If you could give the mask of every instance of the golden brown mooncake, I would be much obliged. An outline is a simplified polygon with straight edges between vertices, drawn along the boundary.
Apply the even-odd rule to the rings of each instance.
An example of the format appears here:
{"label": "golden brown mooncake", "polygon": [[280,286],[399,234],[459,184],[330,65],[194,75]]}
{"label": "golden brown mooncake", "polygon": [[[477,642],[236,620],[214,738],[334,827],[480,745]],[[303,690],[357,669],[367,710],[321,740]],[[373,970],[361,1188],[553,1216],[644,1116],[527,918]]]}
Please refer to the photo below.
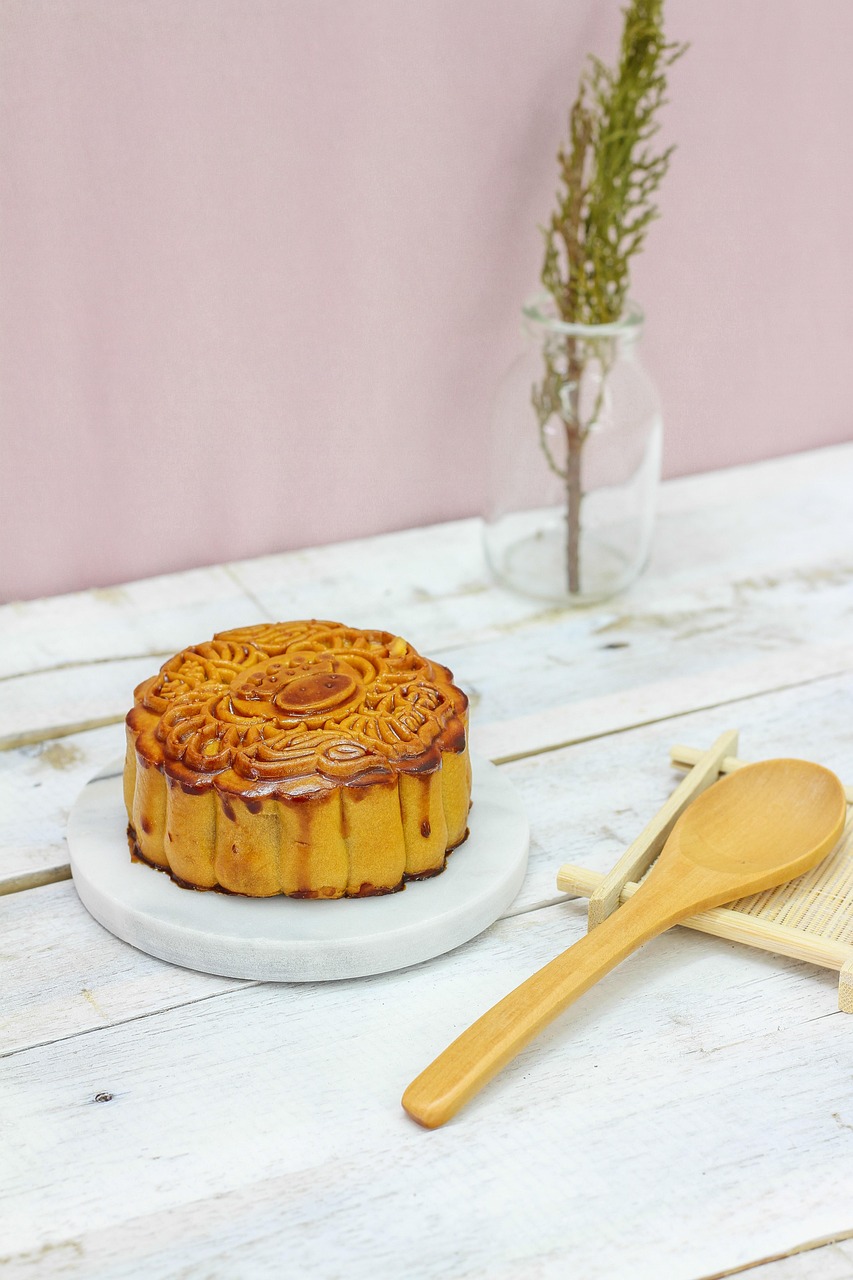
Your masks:
{"label": "golden brown mooncake", "polygon": [[443,871],[447,853],[466,838],[472,774],[467,746],[467,699],[445,667],[425,659],[398,635],[314,620],[256,625],[216,634],[212,641],[183,650],[135,690],[134,706],[128,715],[124,785],[132,855],[170,873],[182,886],[258,896],[333,898],[391,892],[407,881]]}

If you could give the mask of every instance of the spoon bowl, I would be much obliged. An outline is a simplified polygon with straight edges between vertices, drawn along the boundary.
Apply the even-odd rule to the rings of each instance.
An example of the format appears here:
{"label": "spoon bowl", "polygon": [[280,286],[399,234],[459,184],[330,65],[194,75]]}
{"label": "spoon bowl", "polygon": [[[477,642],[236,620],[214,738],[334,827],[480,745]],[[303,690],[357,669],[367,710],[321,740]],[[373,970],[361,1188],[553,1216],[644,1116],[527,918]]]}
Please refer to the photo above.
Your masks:
{"label": "spoon bowl", "polygon": [[462,1034],[408,1086],[401,1103],[411,1117],[429,1129],[443,1124],[557,1015],[638,946],[691,914],[779,885],[811,869],[831,851],[843,833],[846,817],[846,796],[835,774],[819,765],[795,759],[774,759],[743,767],[712,785],[686,809],[672,829],[660,856],[635,894],[597,927],[510,993]]}
{"label": "spoon bowl", "polygon": [[[657,892],[675,904],[680,892],[690,894],[691,911],[717,906],[793,879],[816,865],[839,840],[846,818],[846,796],[838,778],[822,766],[795,759],[774,759],[743,767],[723,778],[698,797],[680,816],[648,878]],[[701,900],[696,896],[704,888],[714,899]]]}

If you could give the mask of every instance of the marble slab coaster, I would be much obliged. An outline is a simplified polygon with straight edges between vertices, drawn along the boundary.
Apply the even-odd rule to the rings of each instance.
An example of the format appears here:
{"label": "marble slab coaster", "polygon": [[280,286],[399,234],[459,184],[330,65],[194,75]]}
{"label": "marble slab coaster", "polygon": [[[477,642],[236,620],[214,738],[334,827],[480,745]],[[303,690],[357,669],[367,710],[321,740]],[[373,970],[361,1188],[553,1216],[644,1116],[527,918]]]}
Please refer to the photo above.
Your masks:
{"label": "marble slab coaster", "polygon": [[81,900],[93,917],[118,937],[149,954],[178,965],[223,976],[289,982],[343,979],[385,972],[423,962],[464,943],[492,924],[513,900],[523,881],[528,859],[529,825],[522,803],[508,779],[490,761],[474,757],[470,836],[448,859],[446,871],[432,879],[410,882],[402,892],[378,897],[324,901],[277,898],[256,899],[182,889],[166,875],[129,858],[120,761],[106,769],[83,789],[70,814],[67,833],[74,883]]}

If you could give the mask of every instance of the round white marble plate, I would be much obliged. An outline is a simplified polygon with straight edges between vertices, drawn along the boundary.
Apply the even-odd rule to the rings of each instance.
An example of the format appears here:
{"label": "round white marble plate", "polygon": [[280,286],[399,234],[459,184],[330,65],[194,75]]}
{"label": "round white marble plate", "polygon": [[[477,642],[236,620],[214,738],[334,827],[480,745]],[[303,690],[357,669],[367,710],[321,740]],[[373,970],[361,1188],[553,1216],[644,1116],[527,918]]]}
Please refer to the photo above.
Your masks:
{"label": "round white marble plate", "polygon": [[378,897],[324,901],[277,898],[256,899],[182,889],[166,875],[129,858],[120,763],[110,766],[84,788],[71,811],[67,833],[74,884],[90,914],[115,935],[146,953],[185,967],[230,977],[291,982],[343,979],[390,971],[427,960],[466,942],[493,923],[514,898],[525,876],[530,827],[519,797],[508,780],[490,761],[474,758],[470,836],[449,858],[445,871],[432,879],[410,882],[402,892]]}

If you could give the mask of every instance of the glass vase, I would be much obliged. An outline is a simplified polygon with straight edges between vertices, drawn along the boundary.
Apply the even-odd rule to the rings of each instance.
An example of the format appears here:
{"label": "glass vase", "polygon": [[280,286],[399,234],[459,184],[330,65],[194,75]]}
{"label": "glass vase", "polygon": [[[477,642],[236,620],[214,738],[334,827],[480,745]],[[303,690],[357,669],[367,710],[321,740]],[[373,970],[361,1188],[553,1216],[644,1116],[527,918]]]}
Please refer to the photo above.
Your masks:
{"label": "glass vase", "polygon": [[600,601],[625,588],[640,574],[649,554],[661,460],[662,421],[656,388],[639,360],[637,349],[643,323],[643,313],[632,304],[617,323],[594,326],[567,324],[556,317],[542,298],[523,308],[527,341],[525,353],[511,366],[496,395],[488,462],[488,494],[484,525],[485,551],[492,571],[502,583],[527,595],[571,605]]}

